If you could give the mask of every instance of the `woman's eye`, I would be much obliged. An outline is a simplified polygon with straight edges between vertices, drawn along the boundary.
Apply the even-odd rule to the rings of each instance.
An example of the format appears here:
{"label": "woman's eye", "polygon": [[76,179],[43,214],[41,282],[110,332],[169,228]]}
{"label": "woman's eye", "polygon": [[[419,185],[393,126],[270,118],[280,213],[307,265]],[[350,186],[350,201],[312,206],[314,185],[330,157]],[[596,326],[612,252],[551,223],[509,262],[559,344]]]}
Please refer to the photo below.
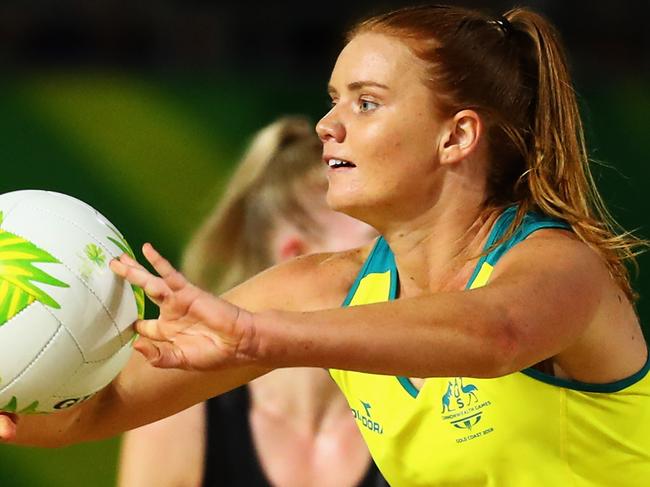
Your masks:
{"label": "woman's eye", "polygon": [[359,107],[360,111],[363,112],[367,112],[373,110],[374,110],[379,107],[378,103],[373,102],[368,100],[360,100]]}

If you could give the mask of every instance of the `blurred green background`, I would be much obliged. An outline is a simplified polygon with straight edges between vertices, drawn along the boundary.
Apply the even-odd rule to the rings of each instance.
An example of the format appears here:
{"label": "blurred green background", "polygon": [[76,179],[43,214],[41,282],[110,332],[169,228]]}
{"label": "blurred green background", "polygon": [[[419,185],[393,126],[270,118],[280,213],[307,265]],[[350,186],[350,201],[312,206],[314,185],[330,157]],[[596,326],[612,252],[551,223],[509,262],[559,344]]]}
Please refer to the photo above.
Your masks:
{"label": "blurred green background", "polygon": [[[0,65],[4,67],[0,85],[0,159],[3,171],[0,192],[31,188],[55,190],[78,197],[101,211],[118,227],[136,249],[145,241],[152,241],[174,262],[199,220],[208,212],[251,133],[283,113],[306,113],[315,121],[328,109],[325,86],[340,34],[357,9],[326,14],[319,24],[304,9],[295,11],[307,19],[306,27],[297,19],[284,19],[280,27],[270,21],[259,44],[243,44],[241,38],[228,40],[245,50],[197,57],[206,48],[200,35],[213,18],[216,30],[226,29],[226,18],[241,19],[242,7],[220,12],[202,2],[188,2],[186,37],[197,24],[199,40],[182,37],[183,27],[161,28],[173,41],[163,42],[150,32],[155,21],[141,21],[165,12],[179,12],[174,2],[144,3],[137,11],[141,23],[131,29],[158,40],[143,53],[139,35],[118,44],[112,59],[110,46],[77,51],[64,42],[50,53],[51,40],[70,35],[70,29],[52,33],[39,24],[30,24],[30,33],[47,32],[38,44],[6,31],[9,26],[21,33],[14,19],[43,18],[41,10],[26,11],[17,5],[0,7],[0,43]],[[572,31],[566,39],[575,70],[593,158],[606,163],[595,167],[598,183],[614,215],[629,229],[641,228],[640,235],[649,236],[650,201],[643,186],[650,180],[650,147],[646,144],[650,109],[650,86],[647,65],[637,59],[621,59],[620,38],[606,47],[614,50],[608,65],[599,23],[592,24],[585,41]],[[0,483],[1,487],[39,487],[114,486],[118,439],[55,450],[42,450],[0,446]],[[640,295],[639,310],[644,324],[650,322],[650,257],[640,257],[641,272],[635,282]],[[45,17],[76,26],[90,18],[93,22],[122,8],[124,3],[84,18],[81,2],[70,2],[74,16]],[[552,2],[531,2],[544,11],[562,26],[571,25]],[[304,35],[277,41],[277,34],[294,26]],[[607,12],[595,12],[596,19],[613,23]],[[501,11],[505,2],[459,2],[496,5]],[[300,44],[302,50],[291,55],[291,42]],[[250,37],[259,19],[243,31]],[[203,14],[194,19],[189,13],[198,10]],[[122,56],[135,50],[135,58]],[[190,51],[197,58],[186,60]]]}

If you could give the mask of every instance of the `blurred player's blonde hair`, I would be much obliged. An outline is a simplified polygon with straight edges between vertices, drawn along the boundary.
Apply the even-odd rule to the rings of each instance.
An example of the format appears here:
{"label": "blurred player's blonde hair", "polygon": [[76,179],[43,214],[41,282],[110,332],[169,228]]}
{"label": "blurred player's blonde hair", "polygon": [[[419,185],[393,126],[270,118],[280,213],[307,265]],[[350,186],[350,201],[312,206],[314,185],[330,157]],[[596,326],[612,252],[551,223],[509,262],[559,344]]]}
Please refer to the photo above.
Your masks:
{"label": "blurred player's blonde hair", "polygon": [[299,116],[286,116],[263,128],[254,136],[228,184],[223,196],[187,245],[182,261],[183,272],[192,282],[215,293],[223,292],[273,264],[269,249],[270,233],[280,220],[285,220],[296,226],[302,231],[313,234],[319,230],[318,224],[311,216],[305,205],[308,194],[325,190],[327,184],[324,167],[321,163],[322,146],[309,120]]}

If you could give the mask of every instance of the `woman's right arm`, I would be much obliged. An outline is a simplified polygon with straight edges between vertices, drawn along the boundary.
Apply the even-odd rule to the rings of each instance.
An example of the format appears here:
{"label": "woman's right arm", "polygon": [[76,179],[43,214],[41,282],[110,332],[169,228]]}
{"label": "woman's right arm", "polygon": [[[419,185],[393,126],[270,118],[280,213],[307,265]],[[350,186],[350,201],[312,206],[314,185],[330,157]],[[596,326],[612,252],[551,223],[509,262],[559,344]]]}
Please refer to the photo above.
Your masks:
{"label": "woman's right arm", "polygon": [[[256,366],[222,368],[216,371],[167,369],[155,368],[139,353],[134,353],[128,364],[112,383],[86,401],[68,410],[46,415],[26,415],[19,418],[16,429],[10,416],[0,414],[0,439],[18,444],[53,447],[106,438],[168,416],[248,382],[270,370]],[[271,308],[292,311],[307,311],[339,305],[347,288],[354,279],[358,261],[353,252],[350,258],[321,254],[299,258],[267,270],[225,294],[223,303],[230,303],[253,312]],[[336,286],[332,277],[336,276]]]}
{"label": "woman's right arm", "polygon": [[[142,355],[135,352],[126,367],[114,381],[87,401],[65,411],[43,415],[25,415],[19,418],[14,437],[4,437],[16,444],[46,447],[57,447],[111,437],[120,433],[171,415],[207,398],[227,391],[262,375],[267,370],[250,368],[228,369],[212,372],[170,370],[162,374],[148,363]],[[5,434],[1,425],[0,434]]]}

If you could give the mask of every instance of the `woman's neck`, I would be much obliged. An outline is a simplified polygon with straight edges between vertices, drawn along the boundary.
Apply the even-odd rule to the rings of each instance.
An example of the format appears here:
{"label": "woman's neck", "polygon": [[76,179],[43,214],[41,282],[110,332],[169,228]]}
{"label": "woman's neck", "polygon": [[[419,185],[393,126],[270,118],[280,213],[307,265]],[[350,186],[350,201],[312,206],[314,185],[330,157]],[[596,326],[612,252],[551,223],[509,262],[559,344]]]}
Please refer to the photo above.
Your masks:
{"label": "woman's neck", "polygon": [[486,213],[482,205],[460,204],[461,203],[434,207],[413,221],[391,229],[384,235],[395,256],[400,275],[400,296],[411,296],[429,292],[445,291],[462,289],[467,281],[482,251],[490,230],[497,216],[496,212]]}

